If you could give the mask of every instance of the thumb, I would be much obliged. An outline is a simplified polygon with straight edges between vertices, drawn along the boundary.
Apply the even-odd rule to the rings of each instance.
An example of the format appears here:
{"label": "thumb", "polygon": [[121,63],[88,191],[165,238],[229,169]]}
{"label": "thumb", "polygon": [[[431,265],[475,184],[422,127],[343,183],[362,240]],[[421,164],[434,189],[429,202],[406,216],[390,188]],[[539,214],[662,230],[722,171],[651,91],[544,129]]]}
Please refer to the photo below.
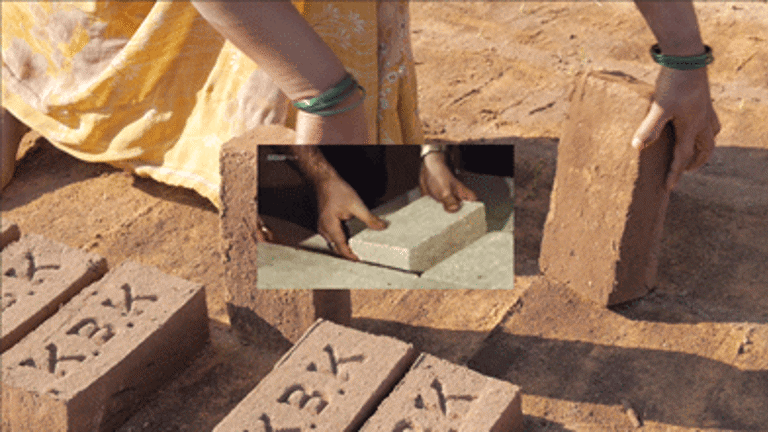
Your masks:
{"label": "thumb", "polygon": [[461,204],[458,198],[452,193],[448,194],[440,200],[443,205],[445,211],[451,213],[455,213],[461,208]]}
{"label": "thumb", "polygon": [[647,147],[656,141],[660,136],[665,126],[673,117],[655,101],[651,105],[649,112],[635,133],[632,140],[632,146],[637,149],[641,150]]}
{"label": "thumb", "polygon": [[465,201],[478,201],[478,198],[474,191],[470,189],[461,182],[457,180],[454,186],[454,193],[460,200]]}

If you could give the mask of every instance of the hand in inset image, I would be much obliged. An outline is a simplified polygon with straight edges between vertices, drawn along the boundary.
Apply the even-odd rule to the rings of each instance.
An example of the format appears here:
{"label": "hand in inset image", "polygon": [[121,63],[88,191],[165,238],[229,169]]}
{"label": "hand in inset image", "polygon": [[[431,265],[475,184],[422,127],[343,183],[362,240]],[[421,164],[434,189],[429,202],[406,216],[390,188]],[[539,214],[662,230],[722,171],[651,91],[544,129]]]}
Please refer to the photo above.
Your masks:
{"label": "hand in inset image", "polygon": [[[352,260],[359,260],[348,244],[348,234],[345,222],[356,218],[372,230],[385,230],[389,224],[371,212],[370,208],[383,203],[382,198],[387,194],[388,172],[383,148],[339,146],[287,146],[280,149],[294,161],[296,167],[312,186],[317,207],[316,222],[317,232],[325,239],[329,249],[339,256]],[[447,159],[444,146],[424,146],[420,163],[410,163],[403,175],[415,180],[418,176],[422,194],[430,196],[442,204],[446,212],[457,212],[461,206],[461,201],[478,201],[474,192],[458,180]],[[269,206],[265,196],[260,196],[260,207]],[[389,171],[399,172],[397,168],[389,167]],[[270,164],[266,163],[264,169],[269,170]]]}

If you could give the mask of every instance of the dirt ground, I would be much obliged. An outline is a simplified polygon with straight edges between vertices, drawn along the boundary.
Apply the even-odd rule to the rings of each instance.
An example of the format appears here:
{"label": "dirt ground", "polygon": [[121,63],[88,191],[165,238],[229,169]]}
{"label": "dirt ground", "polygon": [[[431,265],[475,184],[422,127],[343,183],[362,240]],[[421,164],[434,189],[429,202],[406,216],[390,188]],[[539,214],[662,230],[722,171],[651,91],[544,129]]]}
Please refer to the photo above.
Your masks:
{"label": "dirt ground", "polygon": [[[576,73],[587,68],[615,69],[652,83],[658,69],[647,53],[654,39],[631,2],[571,2],[411,3],[412,39],[417,65],[421,116],[430,142],[514,143],[516,147],[516,289],[508,292],[438,291],[360,291],[353,294],[354,328],[399,337],[425,351],[523,386],[526,431],[632,430],[637,419],[645,430],[765,430],[768,426],[768,169],[768,30],[768,3],[696,3],[704,41],[713,47],[716,62],[709,69],[715,106],[723,126],[712,160],[699,171],[686,175],[672,196],[665,227],[658,286],[647,298],[610,310],[594,307],[563,287],[553,286],[538,276],[537,258],[553,180],[558,140],[567,107],[564,97]],[[215,208],[194,193],[132,176],[105,165],[82,163],[27,135],[16,178],[2,195],[2,216],[17,222],[23,230],[104,255],[112,267],[128,258],[206,285],[213,341],[198,358],[128,422],[120,431],[210,431],[259,381],[288,346],[287,342],[267,345],[242,339],[229,330],[218,242],[218,218]]]}

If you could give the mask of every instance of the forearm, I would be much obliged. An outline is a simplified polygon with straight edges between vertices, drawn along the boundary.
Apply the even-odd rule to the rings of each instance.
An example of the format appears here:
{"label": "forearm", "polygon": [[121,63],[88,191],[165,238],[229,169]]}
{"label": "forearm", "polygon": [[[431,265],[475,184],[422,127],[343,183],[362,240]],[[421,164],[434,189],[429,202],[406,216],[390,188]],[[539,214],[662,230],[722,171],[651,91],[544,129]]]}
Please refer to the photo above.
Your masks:
{"label": "forearm", "polygon": [[303,173],[315,186],[322,181],[340,177],[336,171],[325,158],[317,146],[309,145],[301,145],[299,146],[289,146],[289,152],[296,157],[296,162]]}
{"label": "forearm", "polygon": [[692,56],[704,53],[704,47],[701,37],[694,8],[691,1],[679,2],[653,1],[634,1],[656,38],[663,54],[675,56]]}
{"label": "forearm", "polygon": [[281,90],[292,100],[304,99],[317,96],[337,84],[346,73],[343,65],[328,46],[314,31],[289,1],[262,1],[254,2],[195,0],[192,4],[212,26],[269,74]]}

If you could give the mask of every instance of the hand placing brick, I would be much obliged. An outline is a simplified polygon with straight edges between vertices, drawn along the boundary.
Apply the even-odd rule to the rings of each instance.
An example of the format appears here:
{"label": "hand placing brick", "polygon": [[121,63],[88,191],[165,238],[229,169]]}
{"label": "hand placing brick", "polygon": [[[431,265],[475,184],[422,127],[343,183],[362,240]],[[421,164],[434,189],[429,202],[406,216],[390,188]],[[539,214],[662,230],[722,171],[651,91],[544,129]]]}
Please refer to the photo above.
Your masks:
{"label": "hand placing brick", "polygon": [[455,213],[447,213],[441,204],[429,197],[423,197],[384,218],[391,223],[387,229],[380,231],[366,229],[350,239],[349,245],[361,260],[415,272],[423,272],[485,234],[487,230],[484,205],[480,202],[463,202],[460,210]]}
{"label": "hand placing brick", "polygon": [[2,431],[7,432],[48,431],[86,432],[114,430],[139,408],[149,395],[185,366],[208,340],[208,323],[204,288],[198,285],[131,262],[125,262],[97,282],[87,287],[51,317],[2,356]]}
{"label": "hand placing brick", "polygon": [[240,404],[215,428],[213,432],[274,431],[296,431],[345,432],[357,430],[412,362],[415,352],[412,346],[388,337],[376,336],[340,326],[320,319],[310,328],[293,348],[276,364],[274,368]]}
{"label": "hand placing brick", "polygon": [[2,304],[0,311],[2,318],[2,338],[0,342],[0,352],[6,351],[50,316],[62,305],[78,293],[81,289],[101,277],[107,270],[106,262],[102,257],[57,243],[38,235],[27,235],[17,242],[11,244],[2,251]]}
{"label": "hand placing brick", "polygon": [[465,367],[459,366],[427,354],[422,354],[391,394],[382,402],[376,412],[366,423],[359,432],[425,431],[498,432],[522,431],[523,422],[520,388],[504,381],[482,375]]}
{"label": "hand placing brick", "polygon": [[563,283],[600,305],[611,305],[642,297],[654,285],[657,267],[657,256],[669,195],[665,187],[665,179],[671,159],[674,138],[668,125],[660,140],[641,152],[631,147],[632,136],[648,111],[653,87],[621,72],[595,72],[585,75],[573,92],[568,122],[558,148],[557,166],[550,206],[541,246],[540,267],[546,277]]}

